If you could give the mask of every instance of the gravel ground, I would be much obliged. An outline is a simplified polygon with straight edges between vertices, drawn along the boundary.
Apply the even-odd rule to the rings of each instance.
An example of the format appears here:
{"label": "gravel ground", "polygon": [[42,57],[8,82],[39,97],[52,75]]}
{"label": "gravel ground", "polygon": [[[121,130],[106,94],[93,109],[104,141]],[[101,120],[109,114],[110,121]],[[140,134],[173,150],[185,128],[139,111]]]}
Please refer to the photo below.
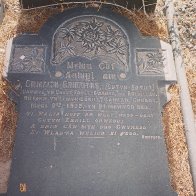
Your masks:
{"label": "gravel ground", "polygon": [[[184,62],[186,66],[187,72],[187,76],[190,88],[191,95],[193,108],[194,113],[196,114],[196,0],[177,0],[175,1],[176,13],[176,17],[177,19],[180,36],[181,41],[182,51],[184,59]],[[196,115],[195,118],[196,120]]]}
{"label": "gravel ground", "polygon": [[[189,84],[191,96],[192,100],[193,110],[195,114],[196,115],[196,0],[176,0],[175,3],[176,13],[176,17],[178,25],[181,43],[183,58],[184,56],[184,61],[186,68],[187,72],[187,76]],[[195,117],[196,120],[196,116]]]}

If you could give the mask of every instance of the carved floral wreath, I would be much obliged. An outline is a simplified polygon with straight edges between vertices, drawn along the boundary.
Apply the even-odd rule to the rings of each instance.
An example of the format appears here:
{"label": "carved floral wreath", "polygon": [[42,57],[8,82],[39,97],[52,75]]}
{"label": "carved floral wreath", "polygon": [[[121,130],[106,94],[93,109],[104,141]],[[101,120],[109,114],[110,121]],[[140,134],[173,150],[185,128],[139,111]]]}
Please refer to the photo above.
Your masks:
{"label": "carved floral wreath", "polygon": [[[56,41],[54,43],[54,54],[52,62],[56,64],[62,63],[66,58],[71,56],[75,56],[79,53],[77,48],[81,46],[83,55],[93,57],[99,55],[112,55],[116,58],[126,66],[128,65],[128,44],[125,36],[122,31],[116,28],[116,26],[111,26],[111,24],[102,21],[98,21],[94,16],[90,21],[81,21],[74,24],[72,26],[68,25],[68,27],[61,27],[55,36]],[[79,45],[77,44],[82,43]]]}

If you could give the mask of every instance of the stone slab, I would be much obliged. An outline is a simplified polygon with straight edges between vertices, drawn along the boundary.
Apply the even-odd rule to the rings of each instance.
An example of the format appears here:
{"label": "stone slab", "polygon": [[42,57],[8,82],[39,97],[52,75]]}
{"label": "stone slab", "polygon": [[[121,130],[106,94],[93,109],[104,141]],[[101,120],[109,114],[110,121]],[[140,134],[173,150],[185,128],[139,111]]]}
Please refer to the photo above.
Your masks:
{"label": "stone slab", "polygon": [[98,13],[95,9],[85,9],[81,8],[71,9],[53,17],[43,26],[38,35],[32,34],[25,34],[13,39],[9,56],[7,71],[7,78],[17,90],[9,94],[16,103],[19,114],[11,173],[8,190],[8,196],[57,196],[63,196],[67,195],[74,196],[131,196],[155,196],[159,195],[164,196],[177,195],[172,189],[170,185],[167,156],[161,119],[162,106],[169,100],[166,91],[167,86],[176,80],[174,67],[170,45],[152,37],[142,37],[136,27],[127,19],[114,13],[104,6]]}

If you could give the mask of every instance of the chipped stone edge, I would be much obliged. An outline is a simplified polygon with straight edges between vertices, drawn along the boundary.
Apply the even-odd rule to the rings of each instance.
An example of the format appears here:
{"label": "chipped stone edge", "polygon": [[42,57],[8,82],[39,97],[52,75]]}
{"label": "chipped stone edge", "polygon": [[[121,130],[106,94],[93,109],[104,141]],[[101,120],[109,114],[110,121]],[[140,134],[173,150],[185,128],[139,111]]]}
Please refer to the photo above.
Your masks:
{"label": "chipped stone edge", "polygon": [[166,86],[165,84],[165,89],[167,101],[165,105],[162,107],[164,108],[166,104],[170,101],[171,101],[171,97],[172,99],[170,92],[169,94],[168,90],[171,85],[172,84],[167,84]]}
{"label": "chipped stone edge", "polygon": [[171,101],[171,95],[168,90],[169,88],[172,84],[177,82],[177,78],[175,64],[173,56],[172,46],[168,43],[161,40],[160,41],[161,49],[164,49],[166,51],[167,57],[167,65],[168,73],[165,73],[165,80],[167,81],[171,81],[171,83],[170,84],[166,84],[165,86],[165,90],[167,101],[165,105],[162,107],[164,108],[166,104],[170,101]]}
{"label": "chipped stone edge", "polygon": [[9,68],[11,55],[12,52],[13,38],[9,39],[11,40],[8,40],[6,48],[5,56],[4,63],[4,67],[2,75],[4,78],[7,78],[7,76]]}
{"label": "chipped stone edge", "polygon": [[164,77],[165,75],[165,80],[170,81],[177,81],[177,79],[175,65],[173,57],[172,46],[169,44],[161,40],[160,41],[161,49],[165,50],[167,55],[167,65],[168,73],[165,72]]}

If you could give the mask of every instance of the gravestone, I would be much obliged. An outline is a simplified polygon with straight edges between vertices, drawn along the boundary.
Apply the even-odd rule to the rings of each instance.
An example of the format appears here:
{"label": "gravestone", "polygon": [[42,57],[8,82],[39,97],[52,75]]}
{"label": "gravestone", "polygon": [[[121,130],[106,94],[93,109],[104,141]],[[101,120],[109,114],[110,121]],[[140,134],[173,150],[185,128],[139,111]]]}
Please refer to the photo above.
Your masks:
{"label": "gravestone", "polygon": [[43,26],[38,35],[32,34],[25,34],[15,38],[10,46],[10,52],[7,56],[9,62],[7,68],[7,78],[16,90],[9,94],[17,104],[17,109],[19,114],[16,134],[11,173],[7,196],[14,196],[114,196],[168,196],[177,194],[171,189],[168,168],[167,155],[161,119],[162,106],[169,100],[165,89],[171,82],[176,80],[171,48],[169,44],[152,37],[142,37],[135,26],[127,19],[114,13],[104,6],[100,11],[90,8],[79,8],[71,9],[53,17]]}

